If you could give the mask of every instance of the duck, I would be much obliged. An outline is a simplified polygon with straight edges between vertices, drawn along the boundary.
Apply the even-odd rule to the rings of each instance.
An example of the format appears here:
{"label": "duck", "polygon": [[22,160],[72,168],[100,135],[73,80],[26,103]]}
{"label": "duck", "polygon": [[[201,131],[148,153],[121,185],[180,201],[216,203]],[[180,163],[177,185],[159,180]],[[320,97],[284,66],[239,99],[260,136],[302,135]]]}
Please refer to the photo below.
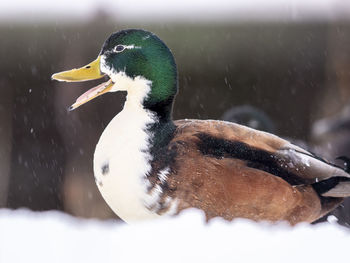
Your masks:
{"label": "duck", "polygon": [[334,209],[350,194],[350,174],[345,170],[275,135],[226,121],[189,119],[177,120],[172,119],[173,104],[179,88],[177,68],[173,54],[164,42],[152,32],[139,29],[128,29],[112,33],[105,42],[99,54],[94,61],[82,67],[53,74],[51,79],[68,82],[86,81],[103,78],[107,80],[82,94],[68,110],[74,110],[86,103],[104,94],[111,92],[126,91],[127,95],[123,108],[108,124],[99,139],[94,153],[93,164],[94,175],[97,186],[105,201],[120,218],[128,223],[154,219],[166,216],[174,216],[189,208],[195,208],[204,212],[207,221],[217,217],[230,221],[236,218],[275,222],[285,221],[292,225],[302,222],[313,222]]}

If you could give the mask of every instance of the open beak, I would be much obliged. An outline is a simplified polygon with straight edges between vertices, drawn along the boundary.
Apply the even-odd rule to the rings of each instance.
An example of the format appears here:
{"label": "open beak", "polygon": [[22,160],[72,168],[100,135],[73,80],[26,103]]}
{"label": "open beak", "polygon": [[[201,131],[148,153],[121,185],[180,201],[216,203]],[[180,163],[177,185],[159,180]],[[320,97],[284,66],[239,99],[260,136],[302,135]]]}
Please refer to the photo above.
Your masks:
{"label": "open beak", "polygon": [[[53,74],[51,78],[59,81],[74,82],[86,81],[90,80],[99,79],[105,76],[105,75],[101,73],[100,68],[100,56],[98,56],[96,60],[95,60],[89,64],[77,69],[74,69]],[[89,101],[105,93],[109,92],[114,84],[111,80],[103,83],[89,90],[80,96],[76,101],[68,110],[73,110],[84,104]]]}

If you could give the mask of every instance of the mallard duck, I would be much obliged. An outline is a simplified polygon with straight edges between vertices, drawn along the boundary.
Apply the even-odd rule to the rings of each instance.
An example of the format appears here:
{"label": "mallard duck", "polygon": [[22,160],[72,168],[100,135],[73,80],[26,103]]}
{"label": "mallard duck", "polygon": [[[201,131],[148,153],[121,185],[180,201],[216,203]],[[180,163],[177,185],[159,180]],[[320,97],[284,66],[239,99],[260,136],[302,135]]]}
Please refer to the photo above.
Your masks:
{"label": "mallard duck", "polygon": [[213,120],[172,120],[172,110],[175,97],[178,91],[177,67],[171,51],[155,34],[142,30],[130,29],[113,33],[105,42],[96,60],[89,64],[80,68],[53,74],[52,79],[71,82],[91,80],[108,76],[109,80],[89,90],[79,97],[69,110],[72,110],[97,97],[108,92],[127,91],[127,96],[123,110],[114,117],[103,132],[96,147],[93,164],[96,183],[104,199],[116,214],[126,222],[131,222],[165,216],[174,215],[187,208],[196,208],[204,211],[207,219],[218,217],[228,220],[240,217],[254,220],[287,221],[292,225],[301,222],[313,222],[339,205],[345,197],[350,195],[350,175],[342,169],[315,156],[309,152],[274,135],[229,122]]}

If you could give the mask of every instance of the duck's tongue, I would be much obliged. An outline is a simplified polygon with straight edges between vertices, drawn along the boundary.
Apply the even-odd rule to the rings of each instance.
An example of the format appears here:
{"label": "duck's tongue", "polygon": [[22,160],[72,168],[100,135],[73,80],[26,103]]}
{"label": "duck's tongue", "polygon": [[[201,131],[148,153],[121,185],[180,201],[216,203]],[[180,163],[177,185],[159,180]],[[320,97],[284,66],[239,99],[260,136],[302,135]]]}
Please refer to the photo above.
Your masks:
{"label": "duck's tongue", "polygon": [[90,89],[77,98],[76,102],[71,106],[70,106],[69,110],[71,111],[75,109],[89,101],[105,93],[110,91],[110,90],[114,84],[111,79],[106,82],[102,83],[99,85]]}

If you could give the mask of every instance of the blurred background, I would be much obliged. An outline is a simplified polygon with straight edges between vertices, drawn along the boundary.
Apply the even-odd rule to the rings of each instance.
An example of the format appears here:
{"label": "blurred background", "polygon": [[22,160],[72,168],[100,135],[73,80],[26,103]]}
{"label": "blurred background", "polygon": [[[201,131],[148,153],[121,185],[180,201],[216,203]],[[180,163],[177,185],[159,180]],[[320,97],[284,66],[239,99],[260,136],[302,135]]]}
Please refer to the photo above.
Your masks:
{"label": "blurred background", "polygon": [[[166,1],[156,0],[100,1],[96,0],[78,1],[1,1],[0,9],[0,207],[18,208],[25,207],[35,210],[62,210],[78,217],[117,218],[104,202],[95,185],[92,166],[93,151],[100,135],[110,120],[122,109],[125,97],[124,93],[114,93],[103,96],[70,113],[67,109],[79,95],[99,82],[73,83],[68,84],[51,81],[52,73],[84,65],[96,58],[104,41],[112,32],[128,28],[141,28],[152,31],[165,41],[173,52],[178,66],[180,89],[174,109],[174,118],[225,119],[260,128],[290,139],[329,160],[343,165],[334,158],[345,155],[350,156],[350,2],[342,0],[291,0],[287,1],[271,0],[236,1],[225,0],[209,1]],[[350,225],[350,200],[334,212],[341,224]]]}

